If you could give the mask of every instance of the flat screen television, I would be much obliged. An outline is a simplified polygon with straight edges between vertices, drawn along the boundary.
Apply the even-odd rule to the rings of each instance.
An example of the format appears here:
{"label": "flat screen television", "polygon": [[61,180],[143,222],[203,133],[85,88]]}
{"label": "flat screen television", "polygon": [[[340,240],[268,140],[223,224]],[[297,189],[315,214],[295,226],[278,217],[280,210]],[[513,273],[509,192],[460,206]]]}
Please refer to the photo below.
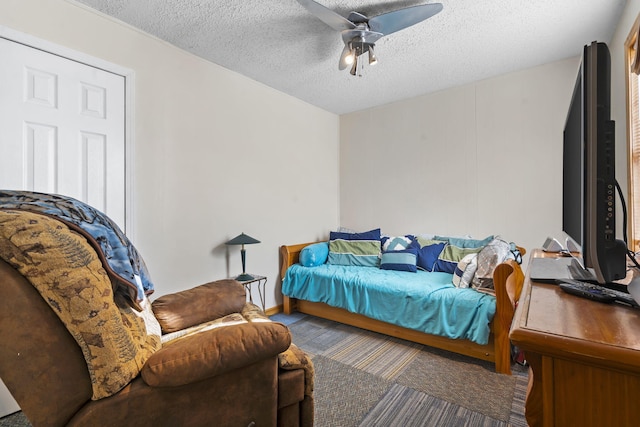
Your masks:
{"label": "flat screen television", "polygon": [[611,101],[611,77],[610,54],[606,44],[594,42],[585,46],[565,126],[563,138],[563,231],[580,245],[585,270],[592,272],[594,281],[604,284],[624,278],[626,274],[626,259],[627,249],[624,241],[616,239],[616,198],[615,155],[615,123],[610,119]]}

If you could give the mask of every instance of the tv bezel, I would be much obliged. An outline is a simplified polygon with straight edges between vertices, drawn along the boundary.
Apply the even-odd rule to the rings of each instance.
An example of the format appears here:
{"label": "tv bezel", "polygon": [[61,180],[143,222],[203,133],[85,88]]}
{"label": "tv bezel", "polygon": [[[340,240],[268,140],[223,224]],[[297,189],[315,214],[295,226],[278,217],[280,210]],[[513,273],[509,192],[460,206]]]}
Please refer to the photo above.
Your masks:
{"label": "tv bezel", "polygon": [[[584,267],[592,271],[597,282],[603,285],[626,277],[626,243],[616,239],[616,206],[615,195],[616,189],[615,164],[615,126],[610,117],[611,105],[611,74],[610,53],[605,43],[594,42],[589,45],[584,46],[582,60],[565,125],[563,156],[566,155],[568,140],[567,129],[570,124],[571,113],[576,113],[576,108],[580,108],[580,140],[581,156],[580,160],[581,189],[567,188],[566,169],[563,173],[563,198],[569,198],[567,191],[581,191],[580,218],[572,220],[580,222],[581,236],[575,235],[575,228],[571,231],[566,216],[568,207],[563,204],[563,231],[581,245]],[[565,168],[571,160],[564,158]]]}

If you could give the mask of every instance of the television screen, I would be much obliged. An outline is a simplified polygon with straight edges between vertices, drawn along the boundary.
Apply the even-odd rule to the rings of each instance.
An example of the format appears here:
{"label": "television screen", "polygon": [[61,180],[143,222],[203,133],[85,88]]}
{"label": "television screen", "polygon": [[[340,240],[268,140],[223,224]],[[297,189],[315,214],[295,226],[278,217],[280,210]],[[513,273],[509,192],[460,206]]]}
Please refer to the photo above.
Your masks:
{"label": "television screen", "polygon": [[564,131],[563,158],[563,231],[569,235],[578,245],[582,245],[583,239],[582,217],[584,185],[583,171],[584,165],[584,159],[582,135],[582,73],[580,71],[575,85],[571,104],[567,118]]}

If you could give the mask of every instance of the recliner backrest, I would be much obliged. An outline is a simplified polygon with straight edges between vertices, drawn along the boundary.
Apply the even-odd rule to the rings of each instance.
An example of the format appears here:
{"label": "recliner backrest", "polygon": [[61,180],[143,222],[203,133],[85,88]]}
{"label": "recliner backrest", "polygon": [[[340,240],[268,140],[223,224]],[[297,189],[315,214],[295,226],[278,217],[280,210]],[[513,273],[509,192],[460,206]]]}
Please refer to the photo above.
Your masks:
{"label": "recliner backrest", "polygon": [[81,349],[62,323],[33,286],[15,269],[0,258],[0,377],[12,394],[29,420],[35,425],[64,425],[92,397],[92,389],[88,370]]}

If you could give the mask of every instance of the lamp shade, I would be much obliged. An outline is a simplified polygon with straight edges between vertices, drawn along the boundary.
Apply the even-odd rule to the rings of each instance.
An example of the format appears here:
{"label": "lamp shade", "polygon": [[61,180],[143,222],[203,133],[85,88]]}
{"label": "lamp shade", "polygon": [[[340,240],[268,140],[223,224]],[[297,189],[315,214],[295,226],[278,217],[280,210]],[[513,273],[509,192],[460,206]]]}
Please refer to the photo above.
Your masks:
{"label": "lamp shade", "polygon": [[253,244],[260,243],[260,241],[245,234],[246,233],[241,233],[241,234],[230,240],[226,242],[226,245],[238,245]]}

